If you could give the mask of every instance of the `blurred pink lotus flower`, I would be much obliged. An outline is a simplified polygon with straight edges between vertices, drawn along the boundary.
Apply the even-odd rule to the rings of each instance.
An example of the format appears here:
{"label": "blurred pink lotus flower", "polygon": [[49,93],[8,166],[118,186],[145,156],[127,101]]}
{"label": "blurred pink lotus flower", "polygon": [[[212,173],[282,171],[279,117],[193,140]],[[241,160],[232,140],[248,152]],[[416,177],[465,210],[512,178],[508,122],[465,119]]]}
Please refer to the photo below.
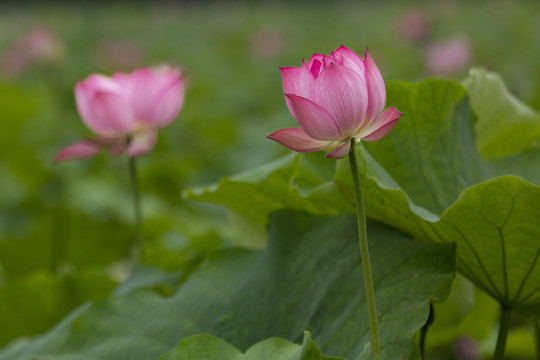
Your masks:
{"label": "blurred pink lotus flower", "polygon": [[157,129],[167,126],[177,117],[182,107],[184,98],[184,79],[178,70],[167,67],[161,67],[153,69],[143,68],[130,74],[122,73],[116,73],[111,77],[98,74],[91,75],[86,79],[78,83],[75,88],[75,94],[78,111],[85,124],[99,136],[83,140],[69,146],[58,153],[53,161],[58,162],[70,159],[85,158],[96,155],[101,149],[107,149],[114,156],[125,152],[131,157],[139,156],[148,152],[154,147],[157,135]]}
{"label": "blurred pink lotus flower", "polygon": [[402,114],[393,106],[383,112],[386,101],[386,93],[385,84],[379,70],[366,49],[364,60],[354,52],[341,45],[336,51],[332,52],[330,56],[314,54],[307,63],[302,61],[302,67],[290,67],[280,68],[281,72],[286,102],[290,112],[299,124],[301,128],[289,128],[278,130],[267,137],[297,152],[309,152],[332,149],[325,157],[334,159],[346,157],[349,151],[351,138],[373,141],[379,140],[388,134]]}
{"label": "blurred pink lotus flower", "polygon": [[2,56],[0,63],[3,74],[9,77],[15,77],[19,75],[34,64],[56,64],[62,61],[65,56],[65,47],[60,37],[47,27],[40,25],[36,25],[20,36],[14,42],[5,52]]}
{"label": "blurred pink lotus flower", "polygon": [[461,360],[479,360],[482,358],[479,352],[477,344],[473,340],[468,337],[464,336],[457,339],[453,344],[453,358]]}
{"label": "blurred pink lotus flower", "polygon": [[428,71],[434,75],[448,75],[456,73],[465,69],[470,61],[471,53],[471,49],[469,41],[465,38],[461,37],[458,37],[434,43],[428,46],[426,50],[426,58]]}
{"label": "blurred pink lotus flower", "polygon": [[255,56],[262,59],[266,59],[274,57],[280,54],[284,48],[284,40],[282,35],[277,29],[267,28],[262,28],[257,31],[251,36],[250,43],[251,53]]}
{"label": "blurred pink lotus flower", "polygon": [[430,29],[429,23],[427,18],[424,14],[420,9],[411,8],[398,16],[395,23],[396,28],[400,36],[406,40],[412,42],[418,42],[424,40],[428,36]]}

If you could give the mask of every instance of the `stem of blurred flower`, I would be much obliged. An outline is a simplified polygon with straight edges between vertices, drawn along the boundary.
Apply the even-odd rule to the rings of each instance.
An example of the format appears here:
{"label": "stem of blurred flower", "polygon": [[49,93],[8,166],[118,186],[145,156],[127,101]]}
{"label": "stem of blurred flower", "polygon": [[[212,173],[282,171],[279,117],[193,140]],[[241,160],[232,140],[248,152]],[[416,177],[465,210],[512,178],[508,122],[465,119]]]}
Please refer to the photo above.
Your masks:
{"label": "stem of blurred flower", "polygon": [[135,157],[129,157],[129,172],[132,185],[134,213],[135,218],[136,236],[135,242],[132,246],[130,256],[132,263],[136,264],[140,262],[142,253],[142,214],[140,196],[137,175],[137,166]]}
{"label": "stem of blurred flower", "polygon": [[498,335],[495,352],[493,360],[503,360],[505,351],[507,337],[509,329],[510,323],[511,311],[512,309],[502,304],[501,310],[502,309],[501,317]]}
{"label": "stem of blurred flower", "polygon": [[374,288],[371,269],[367,237],[365,209],[361,184],[355,149],[356,139],[352,137],[349,155],[349,159],[355,193],[357,214],[359,241],[365,286],[367,302],[368,306],[371,335],[371,344],[374,351],[379,357],[381,353],[380,348],[380,344],[378,328],[378,323]]}

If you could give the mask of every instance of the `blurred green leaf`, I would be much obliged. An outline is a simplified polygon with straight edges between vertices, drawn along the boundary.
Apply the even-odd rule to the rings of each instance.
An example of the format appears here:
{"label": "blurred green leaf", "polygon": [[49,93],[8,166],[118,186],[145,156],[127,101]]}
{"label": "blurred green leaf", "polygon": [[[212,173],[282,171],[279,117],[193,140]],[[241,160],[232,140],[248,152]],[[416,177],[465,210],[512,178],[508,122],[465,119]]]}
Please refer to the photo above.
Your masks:
{"label": "blurred green leaf", "polygon": [[[291,341],[300,341],[304,330],[310,330],[323,352],[349,358],[357,358],[370,338],[359,252],[357,248],[355,218],[347,216],[328,218],[313,217],[303,213],[284,211],[271,216],[270,241],[265,251],[225,251],[218,253],[200,266],[186,281],[172,297],[163,298],[152,292],[142,290],[101,302],[78,311],[50,332],[20,347],[16,344],[0,353],[0,359],[53,358],[70,360],[96,358],[101,360],[122,358],[147,359],[170,350],[179,339],[199,333],[207,333],[217,336],[243,350],[268,337],[278,336]],[[449,292],[454,270],[453,245],[432,245],[413,241],[397,231],[375,222],[370,222],[368,227],[384,358],[392,358],[404,355],[417,359],[418,351],[412,340],[414,334],[427,319],[430,299],[443,300]]]}
{"label": "blurred green leaf", "polygon": [[306,332],[304,336],[304,341],[302,345],[293,344],[285,340],[278,338],[274,338],[263,341],[252,346],[243,354],[231,345],[224,341],[209,335],[198,335],[181,340],[175,348],[165,355],[161,356],[158,360],[263,360],[344,360],[340,358],[334,357],[323,356],[311,339],[311,336]]}
{"label": "blurred green leaf", "polygon": [[537,341],[539,340],[534,337],[533,332],[531,328],[526,326],[521,326],[513,329],[510,332],[508,336],[507,345],[505,353],[505,357],[512,359],[534,359],[538,357],[537,346],[538,346]]}
{"label": "blurred green leaf", "polygon": [[477,145],[480,155],[486,159],[506,157],[529,148],[540,140],[540,114],[522,102],[510,93],[500,75],[480,68],[474,68],[469,71],[469,75],[462,83],[467,90],[470,100],[471,107],[478,117],[476,125],[477,139]]}
{"label": "blurred green leaf", "polygon": [[490,334],[495,325],[499,319],[499,304],[487,294],[475,287],[466,279],[462,276],[458,274],[454,280],[452,287],[451,293],[445,302],[433,304],[434,317],[434,321],[430,326],[427,334],[426,345],[426,349],[429,351],[438,347],[449,346],[457,339],[465,335],[476,340],[485,340]]}
{"label": "blurred green leaf", "polygon": [[163,295],[171,295],[174,288],[175,290],[180,281],[181,273],[180,271],[172,272],[166,272],[159,268],[147,266],[138,266],[133,269],[129,277],[114,290],[113,294],[117,296],[123,296],[133,291],[148,288],[156,290]]}
{"label": "blurred green leaf", "polygon": [[4,345],[20,335],[34,335],[47,330],[70,311],[77,306],[88,300],[98,300],[106,297],[114,287],[116,283],[104,274],[97,271],[86,270],[78,273],[66,273],[61,276],[53,273],[42,271],[14,280],[6,279],[0,285],[0,322],[2,326],[0,330],[0,345]]}

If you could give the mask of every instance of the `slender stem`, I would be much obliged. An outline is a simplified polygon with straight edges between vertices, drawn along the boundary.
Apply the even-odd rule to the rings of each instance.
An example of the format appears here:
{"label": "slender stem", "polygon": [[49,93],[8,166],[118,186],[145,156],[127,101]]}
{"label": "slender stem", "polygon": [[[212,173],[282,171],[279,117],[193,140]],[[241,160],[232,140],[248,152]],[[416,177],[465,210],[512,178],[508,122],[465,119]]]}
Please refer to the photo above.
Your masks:
{"label": "slender stem", "polygon": [[131,249],[131,254],[130,254],[132,262],[136,264],[140,261],[142,250],[142,212],[139,189],[137,175],[137,166],[135,157],[129,157],[129,172],[132,186],[132,190],[134,211],[136,232],[136,236],[135,241]]}
{"label": "slender stem", "polygon": [[375,300],[375,295],[370,262],[366,226],[366,221],[364,201],[355,150],[356,139],[351,139],[351,146],[349,154],[349,159],[355,193],[358,225],[359,242],[360,248],[364,279],[369,315],[369,319],[371,334],[371,343],[374,351],[380,358],[380,342],[379,338],[377,314]]}
{"label": "slender stem", "polygon": [[497,341],[495,352],[493,360],[503,360],[505,351],[507,337],[509,329],[511,313],[511,308],[502,305],[502,310],[500,323]]}

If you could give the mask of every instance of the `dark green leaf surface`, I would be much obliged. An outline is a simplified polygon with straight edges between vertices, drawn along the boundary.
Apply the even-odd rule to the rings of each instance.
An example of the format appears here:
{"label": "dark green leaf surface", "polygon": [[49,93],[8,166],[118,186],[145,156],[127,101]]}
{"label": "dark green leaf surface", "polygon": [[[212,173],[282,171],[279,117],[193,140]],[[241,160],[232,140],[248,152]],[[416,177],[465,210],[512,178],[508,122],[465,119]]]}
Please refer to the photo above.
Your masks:
{"label": "dark green leaf surface", "polygon": [[[267,249],[261,252],[249,251],[224,251],[211,258],[192,274],[173,296],[164,298],[146,290],[134,291],[124,296],[100,302],[82,309],[47,334],[26,344],[8,348],[0,354],[0,359],[54,359],[87,360],[148,359],[167,352],[181,339],[195,334],[208,333],[221,338],[243,351],[259,341],[275,336],[296,342],[300,341],[304,330],[309,330],[324,353],[354,359],[359,356],[369,339],[368,317],[360,265],[355,219],[348,216],[328,218],[313,217],[303,213],[284,211],[271,216],[270,237]],[[415,242],[395,230],[375,222],[369,222],[368,228],[384,359],[396,359],[405,356],[417,359],[417,350],[412,341],[413,335],[427,319],[430,299],[444,299],[448,294],[454,270],[453,246],[447,244],[437,245]]]}

